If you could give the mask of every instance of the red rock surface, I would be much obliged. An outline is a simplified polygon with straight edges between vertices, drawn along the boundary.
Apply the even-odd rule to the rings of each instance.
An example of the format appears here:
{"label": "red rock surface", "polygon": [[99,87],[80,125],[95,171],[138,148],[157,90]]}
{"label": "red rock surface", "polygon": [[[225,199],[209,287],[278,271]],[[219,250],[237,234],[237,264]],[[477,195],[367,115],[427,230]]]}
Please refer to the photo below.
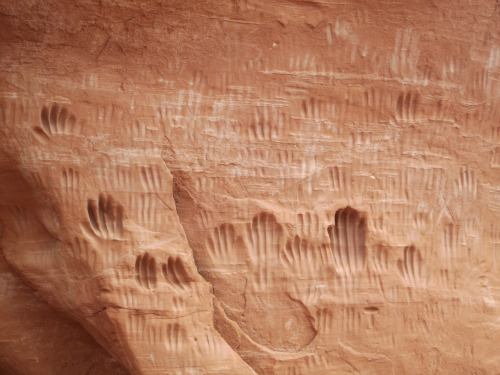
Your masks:
{"label": "red rock surface", "polygon": [[500,176],[500,8],[496,1],[429,2],[321,1],[32,1],[0,2],[0,280],[0,372],[10,374],[500,374]]}

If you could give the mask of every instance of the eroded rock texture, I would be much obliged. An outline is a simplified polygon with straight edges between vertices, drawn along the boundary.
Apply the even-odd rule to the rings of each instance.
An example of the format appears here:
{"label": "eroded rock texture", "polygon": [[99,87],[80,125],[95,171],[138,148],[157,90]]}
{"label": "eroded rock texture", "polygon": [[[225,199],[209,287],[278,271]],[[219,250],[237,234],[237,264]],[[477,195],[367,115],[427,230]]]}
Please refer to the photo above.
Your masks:
{"label": "eroded rock texture", "polygon": [[230,1],[24,1],[0,3],[0,229],[0,372],[8,374],[480,374],[500,374],[500,176],[500,8],[496,1],[413,2],[236,0]]}

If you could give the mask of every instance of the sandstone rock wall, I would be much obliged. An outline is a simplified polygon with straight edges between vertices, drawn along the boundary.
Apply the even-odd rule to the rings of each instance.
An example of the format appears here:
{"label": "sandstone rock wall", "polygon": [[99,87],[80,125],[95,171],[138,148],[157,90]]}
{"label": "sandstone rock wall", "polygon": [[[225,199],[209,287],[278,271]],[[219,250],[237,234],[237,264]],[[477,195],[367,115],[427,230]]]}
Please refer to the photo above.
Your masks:
{"label": "sandstone rock wall", "polygon": [[500,9],[495,1],[428,2],[326,1],[53,1],[0,2],[0,89],[0,318],[0,370],[8,374],[435,374],[500,374],[500,223],[500,83]]}

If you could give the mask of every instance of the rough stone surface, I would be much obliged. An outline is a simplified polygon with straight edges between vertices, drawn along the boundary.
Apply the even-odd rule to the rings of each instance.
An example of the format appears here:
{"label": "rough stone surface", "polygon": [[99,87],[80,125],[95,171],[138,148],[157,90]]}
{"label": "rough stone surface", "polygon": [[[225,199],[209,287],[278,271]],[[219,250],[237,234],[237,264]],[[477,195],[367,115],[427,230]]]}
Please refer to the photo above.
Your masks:
{"label": "rough stone surface", "polygon": [[231,1],[91,1],[4,1],[0,1],[0,368],[2,374],[281,374],[500,374],[500,7],[497,1],[412,2],[235,0]]}

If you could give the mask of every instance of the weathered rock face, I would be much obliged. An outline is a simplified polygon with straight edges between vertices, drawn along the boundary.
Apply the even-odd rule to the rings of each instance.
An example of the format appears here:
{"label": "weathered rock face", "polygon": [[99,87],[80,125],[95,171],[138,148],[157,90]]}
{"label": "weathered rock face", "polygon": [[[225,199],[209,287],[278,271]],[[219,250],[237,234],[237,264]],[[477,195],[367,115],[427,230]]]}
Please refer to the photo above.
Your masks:
{"label": "weathered rock face", "polygon": [[500,223],[500,9],[495,1],[440,3],[418,1],[409,3],[285,1],[99,1],[57,2],[3,2],[0,6],[1,27],[0,136],[0,321],[0,372],[8,374],[437,374],[500,374]]}

